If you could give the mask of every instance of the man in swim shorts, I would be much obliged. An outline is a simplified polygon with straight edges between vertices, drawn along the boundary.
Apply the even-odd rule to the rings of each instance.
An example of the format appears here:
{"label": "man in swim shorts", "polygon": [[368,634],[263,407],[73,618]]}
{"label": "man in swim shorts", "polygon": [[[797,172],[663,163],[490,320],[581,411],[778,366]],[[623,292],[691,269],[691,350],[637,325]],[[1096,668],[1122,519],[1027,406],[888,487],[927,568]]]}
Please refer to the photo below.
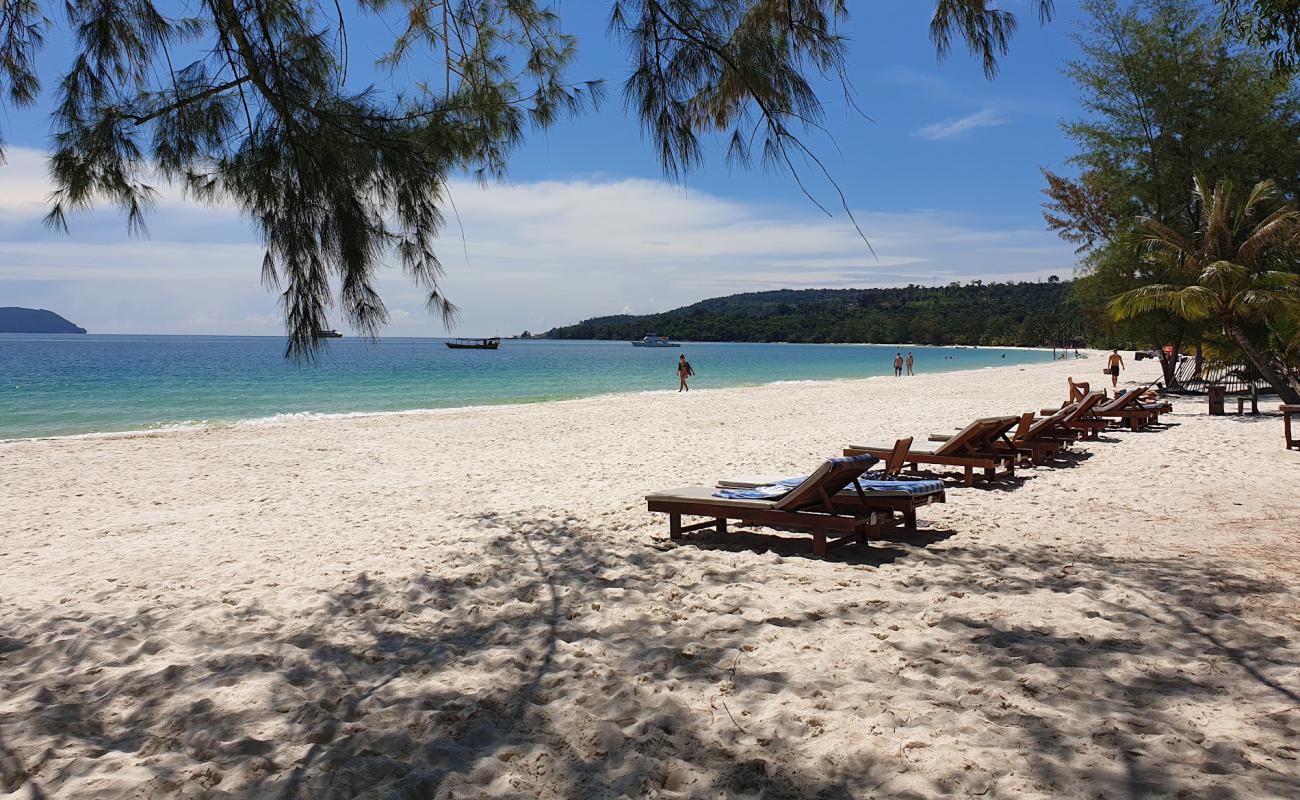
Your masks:
{"label": "man in swim shorts", "polygon": [[1118,376],[1124,367],[1124,362],[1117,349],[1114,349],[1108,358],[1107,371],[1111,377],[1112,383],[1112,389],[1117,389]]}

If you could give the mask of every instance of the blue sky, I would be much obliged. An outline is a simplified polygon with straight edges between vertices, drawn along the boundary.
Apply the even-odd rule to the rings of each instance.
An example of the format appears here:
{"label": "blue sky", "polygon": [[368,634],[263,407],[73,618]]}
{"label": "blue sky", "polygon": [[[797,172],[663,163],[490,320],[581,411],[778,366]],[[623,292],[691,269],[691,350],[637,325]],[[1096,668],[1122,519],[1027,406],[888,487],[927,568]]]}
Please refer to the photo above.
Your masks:
{"label": "blue sky", "polygon": [[[1041,215],[1042,165],[1060,171],[1071,151],[1057,124],[1079,115],[1075,89],[1060,73],[1077,49],[1070,39],[1080,13],[1073,4],[1059,5],[1055,20],[1042,29],[1028,6],[1017,0],[1008,5],[1022,23],[996,80],[986,81],[979,64],[960,48],[939,63],[926,34],[931,7],[925,3],[863,4],[850,23],[850,75],[869,121],[849,112],[829,85],[827,125],[835,141],[816,135],[809,140],[844,190],[878,256],[873,259],[843,216],[828,218],[804,198],[788,174],[728,169],[719,142],[710,148],[708,163],[682,186],[666,184],[635,120],[624,113],[621,86],[628,67],[620,48],[606,33],[607,2],[561,3],[565,28],[580,38],[581,54],[570,76],[607,81],[607,99],[601,109],[533,135],[514,156],[508,181],[484,191],[466,180],[452,187],[461,225],[450,224],[442,240],[447,292],[462,310],[456,334],[481,335],[534,331],[596,315],[663,310],[711,296],[772,288],[882,286],[975,279],[1028,279],[1071,274],[1075,261],[1070,248],[1045,230]],[[200,207],[169,191],[151,218],[149,239],[129,238],[116,211],[78,215],[68,236],[42,230],[48,100],[35,110],[8,110],[2,117],[10,160],[0,173],[0,304],[50,308],[97,332],[274,334],[281,330],[275,299],[257,283],[261,250],[235,209]],[[393,318],[386,334],[443,335],[442,327],[423,311],[420,296],[394,271],[380,281]],[[381,51],[388,30],[376,23],[353,28],[353,51]],[[61,27],[41,63],[48,85],[69,56]],[[830,206],[838,201],[810,172],[815,193]]]}

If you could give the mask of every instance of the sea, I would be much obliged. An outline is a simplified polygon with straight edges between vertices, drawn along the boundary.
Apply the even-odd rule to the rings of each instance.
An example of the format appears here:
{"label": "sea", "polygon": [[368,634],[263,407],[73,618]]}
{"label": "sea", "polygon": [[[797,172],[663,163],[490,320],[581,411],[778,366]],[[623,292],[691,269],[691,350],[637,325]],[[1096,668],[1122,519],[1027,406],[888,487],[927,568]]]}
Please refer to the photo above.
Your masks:
{"label": "sea", "polygon": [[[637,348],[626,342],[505,339],[497,351],[449,349],[436,338],[384,338],[376,342],[349,338],[330,340],[314,363],[294,364],[284,358],[285,339],[276,337],[0,334],[0,440],[191,427],[256,424],[274,420],[549,401],[630,392],[677,393],[677,357],[684,353],[697,373],[690,383],[693,390],[787,382],[848,379],[891,374],[895,346],[815,344],[685,343],[679,348]],[[918,374],[1050,361],[1051,353],[1022,349],[912,347]]]}

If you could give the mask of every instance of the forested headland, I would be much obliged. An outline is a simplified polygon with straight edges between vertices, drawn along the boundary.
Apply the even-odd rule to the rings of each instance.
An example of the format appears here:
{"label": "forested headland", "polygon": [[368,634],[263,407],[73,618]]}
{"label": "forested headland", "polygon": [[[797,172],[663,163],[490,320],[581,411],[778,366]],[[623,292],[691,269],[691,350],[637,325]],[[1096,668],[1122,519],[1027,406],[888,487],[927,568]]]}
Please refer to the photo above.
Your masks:
{"label": "forested headland", "polygon": [[1089,330],[1074,299],[1072,281],[985,283],[980,281],[936,287],[910,286],[898,288],[781,290],[745,293],[710,299],[658,314],[604,316],[550,330],[544,337],[563,339],[632,340],[652,332],[682,340],[703,341],[850,343],[879,342],[948,345],[1046,346],[1071,341],[1103,345]]}

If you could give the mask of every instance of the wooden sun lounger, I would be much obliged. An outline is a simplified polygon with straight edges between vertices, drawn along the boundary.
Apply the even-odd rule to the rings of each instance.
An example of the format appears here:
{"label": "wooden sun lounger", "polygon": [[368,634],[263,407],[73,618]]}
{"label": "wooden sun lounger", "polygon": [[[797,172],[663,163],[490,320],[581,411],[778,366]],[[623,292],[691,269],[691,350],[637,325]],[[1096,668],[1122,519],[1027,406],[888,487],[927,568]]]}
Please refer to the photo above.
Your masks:
{"label": "wooden sun lounger", "polygon": [[[1013,453],[1020,458],[1027,459],[1032,465],[1037,466],[1047,459],[1057,454],[1074,440],[1073,431],[1068,438],[1052,434],[1055,429],[1072,410],[1067,406],[1049,415],[1037,420],[1033,411],[1022,414],[1016,427],[1009,440],[999,439],[994,441],[994,447],[999,451]],[[930,441],[946,441],[952,437],[946,434],[933,434],[928,437]]]}
{"label": "wooden sun lounger", "polygon": [[[806,530],[813,536],[813,554],[824,557],[830,547],[862,539],[867,540],[882,527],[891,512],[872,510],[866,505],[865,492],[858,490],[852,498],[840,494],[852,485],[857,478],[879,459],[875,457],[829,459],[790,493],[777,500],[730,499],[712,496],[716,488],[703,486],[683,487],[646,495],[648,511],[669,514],[670,538],[679,539],[684,533],[711,527],[722,533],[727,533],[727,520]],[[683,515],[705,517],[708,521],[690,525],[682,525]]]}
{"label": "wooden sun lounger", "polygon": [[1123,394],[1097,405],[1093,412],[1095,416],[1102,419],[1113,420],[1122,425],[1126,423],[1131,430],[1135,431],[1147,425],[1158,421],[1160,409],[1155,407],[1146,407],[1140,404],[1141,393],[1134,390],[1129,390]]}
{"label": "wooden sun lounger", "polygon": [[[935,448],[910,448],[902,460],[911,464],[914,471],[921,463],[928,464],[963,467],[965,486],[974,485],[976,469],[982,470],[985,479],[995,480],[999,468],[1004,467],[1006,476],[1013,476],[1017,457],[1015,452],[1000,451],[994,443],[1005,436],[1020,421],[1017,416],[980,418]],[[845,456],[867,454],[882,458],[888,458],[894,448],[862,445],[852,445],[844,449]]]}
{"label": "wooden sun lounger", "polygon": [[[932,504],[946,502],[946,493],[942,488],[921,493],[876,488],[865,489],[860,497],[852,483],[834,497],[837,503],[856,503],[865,506],[868,510],[890,512],[891,516],[882,520],[882,528],[895,526],[915,529],[917,524],[916,514],[919,509]],[[891,477],[897,475],[905,464],[905,457],[914,439],[910,437],[896,441],[888,459],[883,460],[881,475]],[[774,484],[784,477],[779,475],[749,475],[724,478],[717,482],[718,488],[750,488]],[[866,473],[862,477],[872,477],[877,473]]]}
{"label": "wooden sun lounger", "polygon": [[1068,410],[1068,414],[1047,435],[1058,435],[1080,439],[1096,439],[1101,431],[1109,427],[1109,421],[1094,416],[1093,411],[1098,404],[1104,400],[1104,395],[1100,392],[1092,392],[1075,404],[1068,404],[1061,409],[1044,409],[1041,413],[1046,416],[1061,410]]}

